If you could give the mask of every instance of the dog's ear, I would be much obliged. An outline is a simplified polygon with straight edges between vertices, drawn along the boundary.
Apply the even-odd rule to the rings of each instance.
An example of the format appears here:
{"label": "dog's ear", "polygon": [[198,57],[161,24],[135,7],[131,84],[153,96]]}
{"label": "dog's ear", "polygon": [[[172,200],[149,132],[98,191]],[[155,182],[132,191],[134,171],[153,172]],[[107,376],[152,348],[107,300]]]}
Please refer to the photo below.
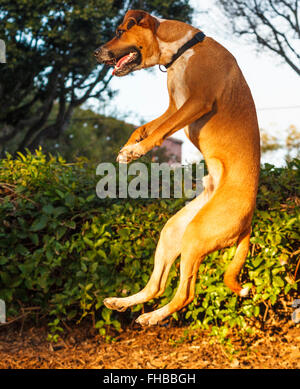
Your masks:
{"label": "dog's ear", "polygon": [[129,17],[126,21],[127,25],[126,26],[127,30],[128,30],[133,27],[133,26],[137,24],[137,20],[135,18],[131,17]]}
{"label": "dog's ear", "polygon": [[124,20],[124,24],[127,23],[127,29],[128,29],[132,28],[135,24],[145,28],[149,28],[150,29],[154,32],[156,31],[159,25],[159,21],[148,13],[144,11],[140,10],[131,10],[126,13]]}

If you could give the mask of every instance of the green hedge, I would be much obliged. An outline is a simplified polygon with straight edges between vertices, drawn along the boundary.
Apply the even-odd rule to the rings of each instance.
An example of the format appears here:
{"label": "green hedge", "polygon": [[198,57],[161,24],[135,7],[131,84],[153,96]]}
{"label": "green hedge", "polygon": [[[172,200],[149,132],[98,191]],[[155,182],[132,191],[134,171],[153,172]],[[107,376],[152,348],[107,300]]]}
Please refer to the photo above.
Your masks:
{"label": "green hedge", "polygon": [[[36,311],[47,317],[54,341],[62,329],[61,322],[79,321],[86,317],[93,318],[91,322],[104,335],[107,328],[113,327],[118,330],[141,311],[142,304],[121,314],[109,310],[103,306],[103,298],[110,296],[126,296],[139,291],[146,283],[152,271],[154,254],[160,231],[168,218],[184,205],[185,199],[151,200],[99,200],[95,193],[96,184],[99,179],[83,160],[69,165],[64,160],[46,155],[40,150],[33,154],[19,155],[15,160],[10,156],[0,161],[0,299],[5,300],[10,320],[22,314]],[[262,169],[260,187],[254,219],[250,250],[241,280],[251,287],[250,297],[243,299],[232,293],[223,283],[223,274],[235,251],[235,247],[211,253],[201,265],[196,286],[197,297],[190,305],[178,314],[173,315],[175,319],[202,328],[210,328],[213,333],[226,335],[230,327],[248,330],[254,321],[262,320],[267,306],[274,312],[283,301],[289,302],[297,296],[297,278],[295,272],[299,258],[297,254],[299,238],[299,199],[299,160],[294,160],[285,169],[267,165]],[[148,303],[146,309],[152,309],[165,304],[170,300],[178,284],[179,270],[178,259],[171,270],[167,288],[163,296]]]}

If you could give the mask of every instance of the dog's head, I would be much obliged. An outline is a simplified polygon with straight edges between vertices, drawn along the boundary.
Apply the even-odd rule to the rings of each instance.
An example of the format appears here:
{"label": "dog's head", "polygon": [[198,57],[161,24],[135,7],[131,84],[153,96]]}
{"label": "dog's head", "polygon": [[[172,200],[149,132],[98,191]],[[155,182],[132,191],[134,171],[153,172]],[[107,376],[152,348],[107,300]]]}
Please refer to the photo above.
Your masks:
{"label": "dog's head", "polygon": [[159,51],[156,39],[154,39],[156,31],[159,25],[159,20],[144,11],[136,10],[129,10],[126,14],[122,23],[118,27],[116,31],[116,36],[111,40],[96,50],[94,54],[99,63],[103,63],[109,66],[114,66],[113,74],[117,76],[124,76],[133,71],[155,65],[157,62]]}

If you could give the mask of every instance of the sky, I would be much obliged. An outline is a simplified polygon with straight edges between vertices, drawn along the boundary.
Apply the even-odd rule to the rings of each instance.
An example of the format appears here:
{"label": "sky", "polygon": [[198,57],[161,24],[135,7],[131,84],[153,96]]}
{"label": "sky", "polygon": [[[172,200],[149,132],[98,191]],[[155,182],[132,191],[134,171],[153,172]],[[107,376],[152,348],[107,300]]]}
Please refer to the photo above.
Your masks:
{"label": "sky", "polygon": [[[212,37],[229,50],[235,57],[251,90],[257,110],[259,126],[269,134],[281,139],[285,139],[286,129],[291,125],[295,125],[300,130],[300,77],[289,66],[284,64],[279,57],[271,54],[266,50],[257,51],[257,46],[232,35],[219,10],[212,5],[212,1],[207,0],[195,1],[189,1],[196,11],[193,20],[193,25],[203,30],[206,35]],[[108,106],[102,112],[106,114],[111,114],[137,126],[160,116],[167,108],[168,104],[167,81],[166,73],[161,72],[156,65],[151,71],[141,70],[123,78],[113,77],[110,86],[118,91],[117,95],[112,98]],[[182,156],[182,163],[192,162],[199,158],[199,152],[186,137],[182,129],[172,136],[183,141]],[[269,153],[262,157],[262,162],[268,162],[278,166],[285,164],[283,151],[273,153]],[[201,10],[206,10],[205,14],[198,11],[201,2]],[[297,106],[299,108],[283,108]]]}

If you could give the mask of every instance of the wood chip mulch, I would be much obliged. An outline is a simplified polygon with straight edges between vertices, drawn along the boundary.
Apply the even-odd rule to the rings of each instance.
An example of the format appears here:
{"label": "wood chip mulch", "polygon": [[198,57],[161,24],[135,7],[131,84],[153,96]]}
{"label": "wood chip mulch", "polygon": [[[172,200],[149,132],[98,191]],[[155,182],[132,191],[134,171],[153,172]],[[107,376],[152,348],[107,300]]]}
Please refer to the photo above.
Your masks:
{"label": "wood chip mulch", "polygon": [[232,339],[236,352],[231,354],[224,345],[210,343],[213,338],[203,331],[190,331],[187,339],[185,335],[186,328],[163,327],[137,328],[126,330],[116,337],[115,341],[108,343],[93,329],[77,327],[70,329],[56,344],[52,344],[47,341],[47,328],[22,328],[6,326],[0,328],[0,369],[7,369],[152,369],[300,369],[300,325],[290,323],[283,328],[262,332],[252,339],[242,341]]}

